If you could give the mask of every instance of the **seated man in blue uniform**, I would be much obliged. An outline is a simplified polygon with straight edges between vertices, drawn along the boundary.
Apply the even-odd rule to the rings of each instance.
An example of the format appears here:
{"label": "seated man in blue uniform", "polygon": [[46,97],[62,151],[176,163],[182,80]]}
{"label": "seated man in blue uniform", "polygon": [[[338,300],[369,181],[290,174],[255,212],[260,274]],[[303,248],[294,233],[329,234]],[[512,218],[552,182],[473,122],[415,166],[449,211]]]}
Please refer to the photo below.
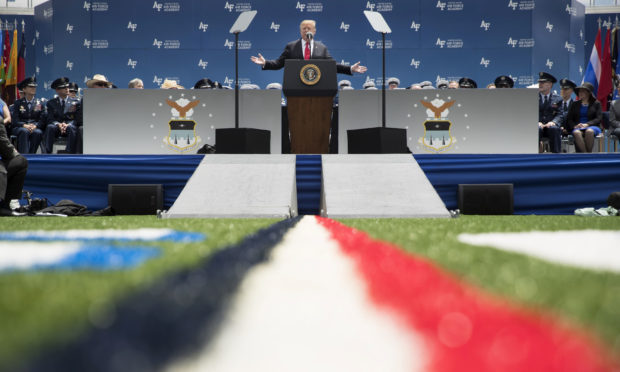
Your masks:
{"label": "seated man in blue uniform", "polygon": [[553,84],[557,82],[557,79],[549,73],[540,71],[539,76],[539,130],[539,152],[543,152],[542,140],[543,136],[549,138],[550,151],[554,153],[561,153],[561,126],[564,121],[564,117],[562,111],[562,97],[552,91]]}
{"label": "seated man in blue uniform", "polygon": [[52,153],[54,141],[57,137],[62,136],[67,137],[66,153],[77,153],[78,116],[81,110],[81,105],[80,100],[69,96],[69,79],[65,77],[55,79],[50,86],[56,91],[57,97],[47,102],[47,124],[44,134],[43,148],[44,153]]}
{"label": "seated man in blue uniform", "polygon": [[[329,53],[326,46],[320,42],[313,40],[316,33],[316,22],[313,20],[303,20],[300,25],[300,29],[301,39],[289,42],[286,46],[283,52],[279,58],[275,60],[266,60],[259,52],[258,57],[254,56],[251,57],[252,62],[262,66],[262,70],[277,70],[283,68],[286,59],[333,59]],[[337,72],[351,75],[354,73],[363,73],[367,71],[366,66],[360,66],[360,61],[351,66],[337,64]]]}
{"label": "seated man in blue uniform", "polygon": [[23,91],[24,97],[14,102],[14,110],[15,114],[13,118],[12,130],[12,134],[17,137],[17,150],[21,153],[36,153],[38,147],[41,143],[46,122],[46,100],[35,98],[37,86],[35,77],[28,77],[18,84],[19,91]]}

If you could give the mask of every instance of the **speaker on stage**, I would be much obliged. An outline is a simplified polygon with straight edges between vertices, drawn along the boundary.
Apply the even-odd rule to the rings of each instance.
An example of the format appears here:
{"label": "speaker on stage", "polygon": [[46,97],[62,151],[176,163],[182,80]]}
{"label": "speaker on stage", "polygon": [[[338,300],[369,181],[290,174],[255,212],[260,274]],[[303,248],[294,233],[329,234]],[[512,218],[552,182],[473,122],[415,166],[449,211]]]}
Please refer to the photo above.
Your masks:
{"label": "speaker on stage", "polygon": [[118,215],[156,215],[157,211],[163,209],[163,189],[161,184],[108,184],[108,204],[114,211]]}
{"label": "speaker on stage", "polygon": [[221,154],[270,154],[270,131],[250,128],[224,128],[222,129],[216,129],[216,153]]}
{"label": "speaker on stage", "polygon": [[477,215],[512,215],[514,211],[514,207],[513,184],[458,184],[458,207],[462,214]]}
{"label": "speaker on stage", "polygon": [[409,153],[406,142],[406,129],[379,127],[353,130],[347,130],[348,154],[376,154],[399,153]]}

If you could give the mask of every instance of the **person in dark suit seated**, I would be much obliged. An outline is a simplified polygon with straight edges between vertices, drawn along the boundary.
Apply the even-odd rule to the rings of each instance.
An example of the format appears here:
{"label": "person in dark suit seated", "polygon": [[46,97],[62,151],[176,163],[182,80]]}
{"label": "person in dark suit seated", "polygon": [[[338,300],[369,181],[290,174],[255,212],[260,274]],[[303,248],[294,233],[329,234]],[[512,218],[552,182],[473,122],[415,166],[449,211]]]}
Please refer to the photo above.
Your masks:
{"label": "person in dark suit seated", "polygon": [[580,100],[572,103],[570,107],[567,115],[565,128],[568,133],[572,133],[577,152],[592,152],[594,142],[594,138],[603,132],[599,126],[602,119],[602,108],[600,103],[593,95],[594,88],[591,83],[585,82],[580,87],[574,88]]}
{"label": "person in dark suit seated", "polygon": [[11,128],[11,133],[17,137],[17,148],[20,153],[36,153],[37,149],[41,143],[46,122],[46,100],[35,98],[37,86],[35,77],[28,77],[19,83],[18,88],[24,93],[23,97],[14,102],[14,108],[15,116]]}
{"label": "person in dark suit seated", "polygon": [[564,120],[564,116],[561,109],[562,98],[551,90],[554,83],[558,82],[554,76],[546,72],[540,72],[538,81],[539,85],[539,152],[543,152],[542,138],[545,137],[549,138],[550,151],[554,153],[561,153],[561,126]]}
{"label": "person in dark suit seated", "polygon": [[67,137],[67,144],[65,152],[70,153],[77,153],[78,116],[81,111],[81,104],[80,100],[69,96],[69,79],[65,77],[55,79],[50,86],[56,91],[57,97],[47,102],[47,125],[45,129],[42,149],[44,153],[52,153],[54,141],[57,137],[62,136]]}
{"label": "person in dark suit seated", "polygon": [[13,216],[10,206],[10,201],[14,199],[20,199],[28,165],[27,159],[20,155],[11,143],[7,135],[5,125],[0,125],[0,212],[0,216]]}
{"label": "person in dark suit seated", "polygon": [[[254,56],[251,57],[252,62],[262,66],[262,70],[277,70],[283,68],[286,59],[333,59],[329,53],[326,46],[320,42],[313,40],[316,33],[316,22],[313,20],[303,20],[300,25],[300,29],[301,39],[289,42],[286,46],[283,52],[277,60],[267,60],[258,52],[258,57]],[[368,70],[358,62],[351,66],[337,64],[337,72],[351,75],[354,73],[363,73]]]}

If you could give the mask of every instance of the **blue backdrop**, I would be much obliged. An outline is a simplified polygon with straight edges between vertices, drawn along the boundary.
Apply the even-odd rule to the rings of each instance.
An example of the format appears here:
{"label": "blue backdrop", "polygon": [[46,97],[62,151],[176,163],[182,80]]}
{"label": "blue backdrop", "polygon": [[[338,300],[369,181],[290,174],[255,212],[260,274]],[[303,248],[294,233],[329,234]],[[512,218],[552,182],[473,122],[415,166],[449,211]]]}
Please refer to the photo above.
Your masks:
{"label": "blue backdrop", "polygon": [[34,21],[39,38],[36,45],[36,69],[40,81],[45,82],[41,95],[52,95],[48,83],[60,76],[66,76],[82,85],[95,73],[103,73],[120,88],[125,88],[129,80],[138,76],[145,81],[145,88],[157,88],[165,78],[172,79],[189,88],[200,78],[207,77],[234,86],[234,36],[228,32],[241,11],[257,10],[258,14],[246,32],[240,34],[239,83],[255,83],[262,87],[282,79],[282,71],[264,72],[250,61],[250,56],[259,53],[270,59],[278,58],[287,42],[299,37],[299,22],[304,19],[315,19],[317,23],[317,39],[325,43],[336,60],[348,65],[359,61],[369,67],[368,74],[352,77],[353,86],[359,89],[366,80],[381,81],[381,35],[373,31],[363,14],[364,10],[380,11],[393,31],[386,36],[387,59],[387,75],[399,77],[404,86],[427,79],[435,83],[438,78],[457,79],[463,76],[473,77],[482,87],[504,73],[513,76],[519,88],[536,82],[538,70],[550,71],[559,78],[568,76],[576,81],[581,79],[585,57],[583,44],[585,8],[575,0],[460,0],[397,0],[381,2],[366,0],[315,1],[281,0],[228,1],[224,0],[144,0],[130,3],[122,0],[53,0],[36,7]]}

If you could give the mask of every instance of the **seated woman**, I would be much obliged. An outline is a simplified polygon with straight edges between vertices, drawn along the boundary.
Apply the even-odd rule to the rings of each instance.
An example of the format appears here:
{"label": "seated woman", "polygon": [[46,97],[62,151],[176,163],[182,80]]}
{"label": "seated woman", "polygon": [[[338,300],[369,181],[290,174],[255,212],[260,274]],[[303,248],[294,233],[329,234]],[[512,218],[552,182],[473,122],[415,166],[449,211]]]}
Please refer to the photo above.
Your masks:
{"label": "seated woman", "polygon": [[574,88],[578,96],[579,100],[572,103],[568,111],[565,123],[564,131],[566,134],[571,133],[574,137],[575,146],[577,152],[592,152],[595,137],[601,133],[600,125],[602,117],[601,103],[592,95],[594,88],[592,84],[585,82],[580,87]]}

